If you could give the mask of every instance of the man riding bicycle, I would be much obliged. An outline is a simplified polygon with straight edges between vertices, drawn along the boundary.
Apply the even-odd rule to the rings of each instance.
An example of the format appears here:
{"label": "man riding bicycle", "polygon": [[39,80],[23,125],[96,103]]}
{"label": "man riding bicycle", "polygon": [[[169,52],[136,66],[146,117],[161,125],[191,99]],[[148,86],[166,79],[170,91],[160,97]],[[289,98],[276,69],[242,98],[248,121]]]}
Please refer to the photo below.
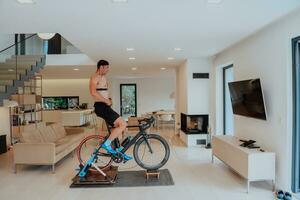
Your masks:
{"label": "man riding bicycle", "polygon": [[[120,115],[111,108],[112,102],[109,97],[108,87],[107,80],[105,76],[109,70],[109,65],[108,61],[104,60],[100,60],[97,64],[97,69],[95,73],[91,76],[90,81],[89,87],[91,96],[93,96],[95,103],[94,102],[95,113],[100,117],[104,119],[107,123],[113,127],[111,133],[107,139],[102,146],[106,151],[116,156],[118,150],[114,150],[111,145],[111,143],[115,138],[119,137],[126,128],[127,124],[120,116]],[[131,157],[124,153],[123,156],[125,161],[131,160]]]}

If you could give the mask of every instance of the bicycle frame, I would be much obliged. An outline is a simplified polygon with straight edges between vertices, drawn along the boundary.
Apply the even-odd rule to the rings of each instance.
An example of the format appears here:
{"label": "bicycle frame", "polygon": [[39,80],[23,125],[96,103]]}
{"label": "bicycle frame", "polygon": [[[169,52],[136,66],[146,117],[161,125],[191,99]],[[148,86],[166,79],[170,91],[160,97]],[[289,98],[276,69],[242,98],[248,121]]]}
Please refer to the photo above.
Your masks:
{"label": "bicycle frame", "polygon": [[[148,147],[150,152],[152,153],[153,152],[151,147],[147,140],[147,134],[145,130],[141,130],[141,127],[140,130],[127,145],[123,147],[123,149],[119,152],[124,153],[133,145],[137,142],[139,138],[143,137]],[[120,147],[120,142],[118,138],[117,138],[112,141],[113,146],[116,148],[116,149]],[[103,153],[96,153],[97,155],[102,156],[111,157],[111,154]],[[138,126],[127,126],[127,128],[140,127]],[[101,149],[101,145],[100,145],[95,152],[97,152]],[[108,128],[109,135],[111,132],[111,131],[109,127]]]}
{"label": "bicycle frame", "polygon": [[149,148],[151,153],[152,153],[152,150],[150,145],[147,140],[147,132],[146,134],[145,130],[140,130],[127,145],[123,147],[122,151],[120,152],[124,153],[133,145],[136,143],[139,138],[143,137],[146,143]]}
{"label": "bicycle frame", "polygon": [[[108,179],[110,178],[99,168],[94,164],[94,162],[97,158],[99,156],[112,157],[112,155],[107,153],[99,153],[100,150],[102,146],[102,144],[100,144],[94,151],[93,153],[85,165],[80,171],[78,176],[82,178],[86,176],[88,170],[91,166],[95,167],[96,170]],[[123,154],[142,137],[145,141],[149,149],[150,153],[153,153],[152,149],[150,145],[147,140],[147,134],[145,130],[151,126],[149,126],[146,128],[142,126],[138,125],[140,126],[127,126],[127,128],[135,127],[139,127],[140,130],[129,143],[125,146],[123,148],[120,152]],[[116,149],[118,149],[120,146],[120,142],[118,138],[117,138],[112,141],[112,142]],[[108,129],[109,135],[111,134],[111,130],[108,124],[106,123]],[[109,137],[107,136],[106,135],[105,140]]]}

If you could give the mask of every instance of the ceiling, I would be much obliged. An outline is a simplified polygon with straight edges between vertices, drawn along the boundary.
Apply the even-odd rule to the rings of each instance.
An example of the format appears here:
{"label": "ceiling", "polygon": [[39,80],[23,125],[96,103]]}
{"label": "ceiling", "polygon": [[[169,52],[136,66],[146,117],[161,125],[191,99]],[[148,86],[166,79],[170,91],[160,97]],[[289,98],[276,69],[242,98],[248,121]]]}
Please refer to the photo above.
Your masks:
{"label": "ceiling", "polygon": [[[96,67],[95,66],[85,65],[76,66],[76,67],[68,65],[69,66],[46,66],[41,72],[41,73],[45,79],[77,79],[88,78],[96,71]],[[174,78],[176,74],[174,68],[167,68],[164,70],[159,69],[155,67],[153,68],[149,67],[145,68],[147,67],[141,68],[143,69],[138,68],[134,71],[130,69],[126,69],[125,67],[119,68],[115,68],[111,67],[109,72],[108,74],[108,78],[129,78],[127,79],[135,78],[158,77],[172,77]],[[75,71],[74,69],[79,69]]]}
{"label": "ceiling", "polygon": [[[299,8],[300,0],[222,0],[220,4],[212,5],[206,0],[130,0],[125,4],[116,4],[109,0],[90,0],[86,1],[78,0],[36,0],[34,5],[22,5],[13,0],[0,0],[0,33],[20,33],[53,32],[59,33],[95,61],[99,59],[107,59],[113,68],[119,71],[133,67],[144,69],[154,68],[158,70],[162,67],[172,68],[178,66],[187,58],[208,57],[216,54],[283,16]],[[127,52],[126,47],[133,47],[135,51]],[[182,51],[174,51],[174,47],[181,47]],[[135,57],[135,60],[129,60],[128,57]],[[174,60],[168,60],[167,57],[174,57]]]}

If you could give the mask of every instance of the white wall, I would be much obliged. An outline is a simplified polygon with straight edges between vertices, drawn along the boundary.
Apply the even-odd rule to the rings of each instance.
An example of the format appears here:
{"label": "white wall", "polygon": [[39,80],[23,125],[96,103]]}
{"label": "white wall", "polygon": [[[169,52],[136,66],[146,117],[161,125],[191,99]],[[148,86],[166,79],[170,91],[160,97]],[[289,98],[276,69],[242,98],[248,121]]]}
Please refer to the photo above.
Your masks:
{"label": "white wall", "polygon": [[209,114],[209,109],[210,83],[210,79],[193,79],[193,73],[210,73],[211,65],[211,61],[206,58],[202,58],[204,59],[198,58],[200,59],[188,59],[187,62],[187,114]]}
{"label": "white wall", "polygon": [[120,84],[125,83],[133,83],[137,84],[137,114],[138,116],[146,112],[151,112],[151,111],[163,109],[168,110],[175,110],[175,99],[170,99],[170,94],[176,90],[176,84],[175,77],[162,77],[158,78],[145,78],[123,79],[119,79],[113,78],[111,81],[112,92],[113,108],[118,112],[120,112]]}
{"label": "white wall", "polygon": [[0,135],[7,135],[6,137],[7,143],[8,146],[10,143],[9,139],[10,137],[10,131],[9,114],[9,109],[4,107],[0,107]]}
{"label": "white wall", "polygon": [[62,54],[81,54],[82,52],[67,40],[63,37],[61,37],[61,48]]}
{"label": "white wall", "polygon": [[[254,78],[260,78],[262,83],[268,117],[267,121],[259,120],[236,115],[234,118],[235,130],[235,135],[245,138],[257,140],[258,144],[267,150],[276,152],[276,163],[277,187],[287,190],[291,190],[291,175],[292,123],[292,71],[291,40],[293,37],[300,36],[300,12],[294,13],[279,21],[269,26],[243,41],[217,55],[214,61],[214,74],[217,75],[218,67],[230,63],[234,63],[234,79],[238,80]],[[216,104],[215,98],[218,98],[214,90],[211,100]],[[216,107],[211,107],[215,114],[216,112]],[[214,77],[214,83],[217,83],[216,77]]]}
{"label": "white wall", "polygon": [[181,65],[177,68],[176,73],[176,78],[177,76],[176,83],[177,88],[176,97],[176,120],[177,128],[180,128],[180,113],[193,114],[210,114],[211,110],[209,100],[210,102],[211,79],[193,79],[193,73],[210,73],[212,63],[210,59],[206,58],[199,58],[195,59],[188,59]]}
{"label": "white wall", "polygon": [[[109,80],[110,91],[109,91],[113,101],[113,107],[118,113],[120,110],[120,83],[137,83],[137,107],[138,115],[155,110],[164,109],[175,110],[175,99],[170,99],[169,97],[172,92],[175,91],[175,77],[167,77],[163,78],[161,77],[159,78],[146,78],[124,79],[119,79],[113,78]],[[43,96],[79,96],[80,103],[89,103],[89,107],[93,107],[93,100],[89,93],[89,79],[43,79]]]}
{"label": "white wall", "polygon": [[89,103],[89,107],[93,107],[93,102],[94,102],[89,92],[89,79],[43,79],[43,96],[79,96],[80,105],[82,103]]}
{"label": "white wall", "polygon": [[176,111],[176,123],[178,129],[180,126],[180,113],[187,113],[187,61],[186,61],[176,69]]}
{"label": "white wall", "polygon": [[31,37],[30,36],[33,34],[26,34],[25,38],[30,37],[31,38],[26,39],[25,50],[26,55],[42,55],[44,54],[43,49],[43,40],[36,35]]}
{"label": "white wall", "polygon": [[87,56],[88,55],[82,54],[67,54],[53,55],[49,54],[51,55],[46,55],[46,67],[53,66],[94,66],[94,69],[96,69],[96,63]]}
{"label": "white wall", "polygon": [[14,34],[1,34],[0,37],[0,51],[14,44],[14,39],[15,41]]}

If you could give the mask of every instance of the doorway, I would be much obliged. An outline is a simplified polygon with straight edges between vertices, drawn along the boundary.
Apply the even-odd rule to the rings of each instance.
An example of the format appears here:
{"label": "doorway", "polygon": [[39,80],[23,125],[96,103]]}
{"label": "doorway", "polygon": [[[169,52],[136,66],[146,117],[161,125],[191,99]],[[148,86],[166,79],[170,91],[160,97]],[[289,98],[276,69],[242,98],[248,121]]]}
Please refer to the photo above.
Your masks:
{"label": "doorway", "polygon": [[137,116],[137,95],[136,84],[120,84],[120,112],[122,117],[126,119],[131,116]]}

